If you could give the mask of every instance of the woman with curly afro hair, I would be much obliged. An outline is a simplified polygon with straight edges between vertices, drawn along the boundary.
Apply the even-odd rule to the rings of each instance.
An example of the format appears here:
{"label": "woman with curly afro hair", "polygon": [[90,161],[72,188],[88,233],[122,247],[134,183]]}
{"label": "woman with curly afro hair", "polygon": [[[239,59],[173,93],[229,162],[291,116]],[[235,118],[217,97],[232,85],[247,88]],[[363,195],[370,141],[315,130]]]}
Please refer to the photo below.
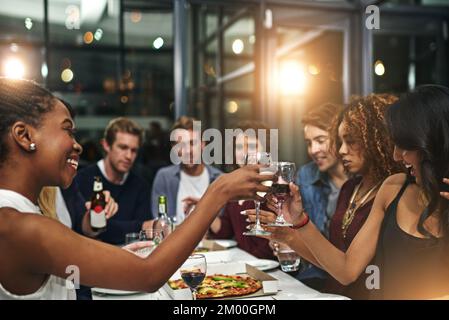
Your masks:
{"label": "woman with curly afro hair", "polygon": [[[369,216],[376,195],[383,181],[389,176],[405,170],[403,165],[394,161],[393,156],[394,144],[385,125],[384,117],[388,107],[397,101],[397,97],[387,94],[372,94],[365,97],[354,97],[346,108],[339,116],[333,127],[334,144],[347,174],[351,177],[342,187],[335,213],[331,221],[329,241],[345,253]],[[332,292],[343,294],[352,298],[361,299],[366,298],[370,295],[365,286],[366,276],[363,272],[357,280],[348,286],[344,286],[333,278],[329,279],[327,289]]]}

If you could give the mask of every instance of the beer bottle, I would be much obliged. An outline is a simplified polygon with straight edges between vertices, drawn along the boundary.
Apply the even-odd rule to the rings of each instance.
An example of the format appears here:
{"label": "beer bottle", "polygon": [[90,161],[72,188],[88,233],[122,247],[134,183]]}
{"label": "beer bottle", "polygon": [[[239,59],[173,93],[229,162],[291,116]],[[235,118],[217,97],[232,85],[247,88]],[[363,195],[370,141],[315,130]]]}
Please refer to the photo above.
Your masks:
{"label": "beer bottle", "polygon": [[106,227],[106,219],[105,208],[106,204],[105,197],[103,193],[103,185],[100,177],[96,176],[94,179],[93,190],[93,194],[91,200],[90,219],[90,223],[92,230],[96,232],[103,231]]}
{"label": "beer bottle", "polygon": [[167,211],[167,197],[162,195],[158,197],[158,219],[157,224],[162,230],[164,234],[164,237],[168,236],[169,232],[170,234],[172,230],[172,224],[168,216]]}

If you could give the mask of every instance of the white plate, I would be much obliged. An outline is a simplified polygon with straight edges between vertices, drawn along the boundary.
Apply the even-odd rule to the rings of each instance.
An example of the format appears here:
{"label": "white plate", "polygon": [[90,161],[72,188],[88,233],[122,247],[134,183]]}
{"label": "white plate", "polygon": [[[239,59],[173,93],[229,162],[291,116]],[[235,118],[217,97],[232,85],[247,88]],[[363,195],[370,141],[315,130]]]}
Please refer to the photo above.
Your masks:
{"label": "white plate", "polygon": [[216,243],[225,248],[230,248],[235,247],[237,246],[237,242],[234,240],[214,240]]}
{"label": "white plate", "polygon": [[136,291],[130,291],[120,290],[101,288],[92,288],[92,293],[97,293],[101,295],[131,295],[140,293],[142,292]]}
{"label": "white plate", "polygon": [[270,270],[278,267],[279,266],[279,262],[277,261],[265,259],[259,259],[255,260],[252,260],[244,261],[244,263],[248,264],[262,271]]}

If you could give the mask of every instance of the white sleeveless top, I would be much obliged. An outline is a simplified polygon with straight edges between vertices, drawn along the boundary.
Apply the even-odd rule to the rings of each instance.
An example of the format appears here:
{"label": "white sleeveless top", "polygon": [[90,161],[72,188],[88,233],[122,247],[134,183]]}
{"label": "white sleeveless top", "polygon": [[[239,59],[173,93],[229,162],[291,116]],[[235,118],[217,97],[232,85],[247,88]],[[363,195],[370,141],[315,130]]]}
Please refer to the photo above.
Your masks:
{"label": "white sleeveless top", "polygon": [[[76,299],[76,294],[74,289],[71,289],[66,286],[66,280],[52,275],[50,275],[41,287],[34,293],[26,295],[18,295],[11,293],[4,288],[0,282],[0,300],[72,300]],[[39,207],[35,205],[28,199],[20,194],[10,190],[0,189],[0,208],[5,207],[9,207],[15,209],[20,212],[42,214]],[[69,282],[69,287],[73,284]]]}

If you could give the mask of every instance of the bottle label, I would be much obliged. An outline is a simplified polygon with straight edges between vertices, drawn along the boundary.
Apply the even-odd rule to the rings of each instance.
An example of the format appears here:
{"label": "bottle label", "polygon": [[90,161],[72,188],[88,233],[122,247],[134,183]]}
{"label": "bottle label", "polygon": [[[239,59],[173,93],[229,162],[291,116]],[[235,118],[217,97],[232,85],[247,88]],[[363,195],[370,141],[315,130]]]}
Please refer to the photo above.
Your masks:
{"label": "bottle label", "polygon": [[94,192],[98,192],[103,190],[103,187],[102,182],[95,181],[94,183],[93,190]]}
{"label": "bottle label", "polygon": [[106,216],[104,208],[101,207],[101,206],[97,206],[90,210],[90,219],[91,227],[100,229],[106,227]]}
{"label": "bottle label", "polygon": [[100,214],[104,213],[104,210],[102,206],[98,205],[93,208],[93,209],[96,214]]}
{"label": "bottle label", "polygon": [[159,213],[166,213],[166,211],[165,204],[159,204]]}

